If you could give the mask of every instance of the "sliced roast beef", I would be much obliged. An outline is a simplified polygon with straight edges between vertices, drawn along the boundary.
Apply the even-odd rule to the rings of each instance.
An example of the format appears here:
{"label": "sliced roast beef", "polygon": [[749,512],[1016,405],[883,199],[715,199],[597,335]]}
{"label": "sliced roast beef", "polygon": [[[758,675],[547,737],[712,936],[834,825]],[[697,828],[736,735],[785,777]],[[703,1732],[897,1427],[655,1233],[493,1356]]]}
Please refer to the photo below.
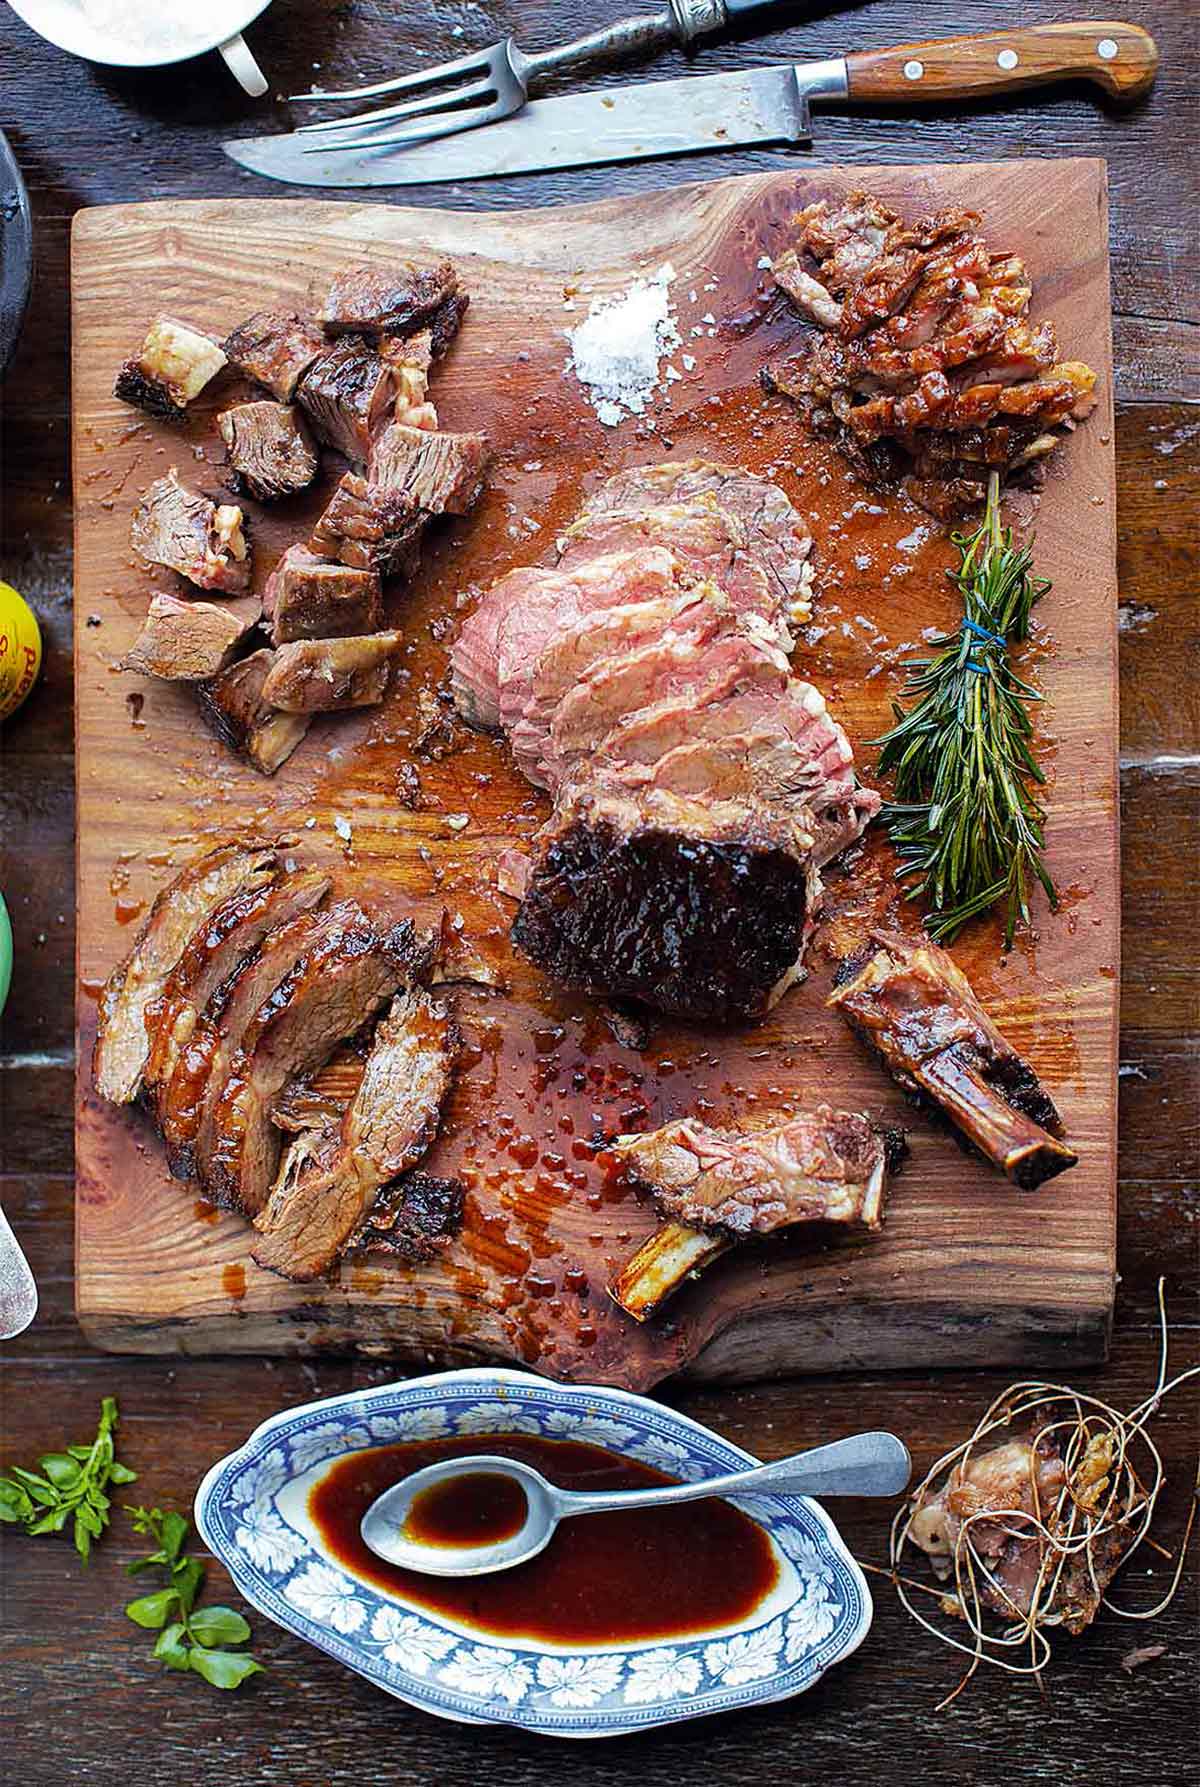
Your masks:
{"label": "sliced roast beef", "polygon": [[[174,1070],[158,1096],[158,1117],[171,1173],[180,1180],[198,1177],[200,1158],[207,1159],[212,1149],[211,1113],[228,1076],[229,1067],[253,1018],[318,934],[318,914],[305,888],[294,911],[279,918],[258,948],[241,959],[209,999],[185,1045],[178,1052]],[[296,878],[292,877],[283,885],[294,889]]]}
{"label": "sliced roast beef", "polygon": [[231,333],[224,343],[224,353],[236,368],[271,391],[278,402],[291,403],[301,379],[318,358],[328,351],[328,343],[320,329],[311,321],[294,314],[262,311],[256,313]]}
{"label": "sliced roast beef", "polygon": [[489,453],[487,437],[478,433],[457,434],[410,427],[396,420],[377,438],[369,458],[369,477],[372,483],[401,491],[430,516],[468,514],[482,492]]}
{"label": "sliced roast beef", "polygon": [[245,959],[256,953],[264,940],[298,915],[319,905],[329,891],[329,877],[314,870],[281,874],[277,863],[275,874],[267,882],[251,882],[230,895],[199,924],[165,985],[154,1016],[152,1046],[143,1078],[143,1094],[157,1106],[171,1080],[178,1060],[214,994]]}
{"label": "sliced roast beef", "polygon": [[506,712],[515,724],[528,702],[532,675],[539,660],[556,637],[588,615],[631,603],[676,596],[689,585],[685,569],[669,550],[655,546],[594,558],[573,572],[532,567],[512,571],[493,585],[460,631],[451,654],[452,687],[461,713],[474,725],[492,730],[502,724]]}
{"label": "sliced roast beef", "polygon": [[216,736],[250,762],[263,775],[273,775],[302,741],[311,723],[307,715],[284,713],[263,701],[263,690],[275,655],[266,647],[234,664],[209,681],[197,683],[197,693],[203,716]]}
{"label": "sliced roast beef", "polygon": [[271,574],[263,591],[263,605],[277,646],[299,639],[339,637],[373,632],[381,626],[383,618],[380,578],[376,572],[319,558],[303,545],[290,546]]}
{"label": "sliced roast beef", "polygon": [[385,425],[395,389],[392,371],[383,359],[358,337],[347,336],[326,349],[302,377],[295,394],[319,439],[345,455],[354,465],[366,464],[374,436]]}
{"label": "sliced roast beef", "polygon": [[428,1262],[444,1249],[461,1228],[465,1194],[461,1181],[434,1176],[418,1169],[403,1175],[380,1193],[371,1211],[346,1243],[346,1251],[380,1251],[395,1255],[409,1264]]}
{"label": "sliced roast beef", "polygon": [[877,930],[864,951],[842,964],[830,1002],[876,1053],[897,1083],[921,1102],[945,1115],[965,1141],[1023,1189],[1032,1189],[1075,1164],[1078,1156],[1062,1141],[1059,1113],[1032,1069],[992,1024],[966,979],[946,951],[927,940]]}
{"label": "sliced roast beef", "polygon": [[680,1016],[723,1023],[767,1010],[778,984],[793,971],[804,939],[811,872],[791,824],[737,802],[690,801],[656,792],[634,795],[588,786],[561,794],[553,817],[537,836],[529,882],[513,926],[513,940],[533,962],[567,987],[632,999]]}
{"label": "sliced roast beef", "polygon": [[176,467],[171,467],[165,476],[154,481],[141,496],[132,514],[131,539],[135,550],[148,563],[166,566],[201,588],[237,594],[248,589],[251,571],[250,550],[243,531],[243,511],[235,505],[216,505],[209,498],[180,484]]}
{"label": "sliced roast beef", "polygon": [[188,324],[162,314],[152,324],[137,355],[124,363],[117,374],[113,394],[123,401],[156,416],[177,420],[227,363],[226,355],[211,337]]}
{"label": "sliced roast beef", "polygon": [[310,485],[317,473],[320,460],[305,423],[294,405],[261,400],[237,405],[221,413],[217,420],[232,470],[231,487],[263,501],[295,494]]}
{"label": "sliced roast beef", "polygon": [[290,1279],[304,1282],[328,1271],[355,1230],[370,1217],[380,1187],[418,1164],[435,1137],[453,1068],[457,1034],[447,1010],[421,989],[411,988],[397,997],[376,1030],[357,1092],[337,1129],[300,1136],[291,1146],[274,1189],[254,1225],[261,1233],[254,1247],[255,1262]]}
{"label": "sliced roast beef", "polygon": [[318,311],[318,320],[329,335],[352,334],[362,336],[391,334],[406,335],[427,324],[458,293],[458,274],[449,260],[426,267],[403,261],[389,267],[360,266],[344,269],[335,276]]}
{"label": "sliced roast beef", "polygon": [[352,709],[380,704],[386,692],[391,669],[404,647],[404,635],[393,630],[360,636],[326,639],[303,639],[278,648],[262,690],[262,700],[282,712],[304,714]]}
{"label": "sliced roast beef", "polygon": [[259,620],[260,606],[256,598],[245,597],[219,604],[161,594],[152,596],[144,623],[131,649],[120,662],[121,669],[168,680],[199,681],[216,676],[231,662],[241,641]]}
{"label": "sliced roast beef", "polygon": [[270,1120],[273,1103],[291,1079],[314,1070],[342,1040],[354,1034],[401,986],[409,984],[430,958],[430,946],[407,921],[382,930],[351,901],[318,915],[315,933],[302,955],[252,1018],[212,1110],[212,1149],[199,1148],[197,1160],[202,1188],[212,1201],[254,1217],[266,1202],[279,1162],[281,1135]]}
{"label": "sliced roast beef", "polygon": [[414,568],[427,516],[405,492],[370,483],[364,478],[349,472],[339,482],[330,501],[316,525],[309,544],[311,552],[384,575],[407,574]]}
{"label": "sliced roast beef", "polygon": [[159,893],[131,951],[109,977],[98,1002],[98,1026],[93,1058],[93,1081],[100,1096],[115,1104],[129,1103],[137,1096],[150,1053],[151,1037],[146,1024],[161,998],[166,983],[196,930],[224,900],[240,888],[266,885],[275,871],[278,853],[272,844],[254,838],[243,845],[224,844],[198,860]]}

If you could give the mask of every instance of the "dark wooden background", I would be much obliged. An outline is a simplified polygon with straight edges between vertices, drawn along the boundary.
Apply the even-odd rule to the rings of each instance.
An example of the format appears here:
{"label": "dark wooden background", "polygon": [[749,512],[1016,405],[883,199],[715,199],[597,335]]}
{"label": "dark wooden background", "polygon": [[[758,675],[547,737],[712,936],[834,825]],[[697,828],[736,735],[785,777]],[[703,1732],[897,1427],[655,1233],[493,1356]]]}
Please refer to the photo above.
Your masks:
{"label": "dark wooden background", "polygon": [[[800,1702],[570,1753],[541,1740],[446,1725],[406,1710],[258,1619],[255,1640],[270,1673],[231,1697],[151,1665],[146,1642],[120,1615],[130,1534],[119,1525],[86,1573],[62,1544],[0,1535],[0,1778],[22,1783],[235,1782],[550,1782],[568,1765],[576,1781],[650,1786],[831,1778],[848,1787],[918,1775],[933,1787],[976,1781],[1130,1783],[1167,1787],[1196,1779],[1196,1549],[1175,1607],[1151,1628],[1104,1616],[1082,1641],[1062,1641],[1044,1691],[989,1673],[940,1716],[932,1707],[957,1678],[957,1661],[908,1623],[880,1582],[875,1627],[864,1650]],[[324,1363],[131,1359],[100,1356],[83,1344],[72,1315],[73,808],[67,258],[69,218],[81,204],[271,191],[224,159],[218,142],[268,120],[273,103],[245,101],[216,58],[141,75],[87,67],[40,43],[5,7],[0,13],[0,114],[32,193],[39,260],[26,332],[4,389],[1,575],[32,599],[46,632],[46,668],[32,700],[0,733],[0,881],[13,914],[18,966],[0,1043],[0,1196],[30,1255],[43,1295],[37,1324],[0,1354],[0,1461],[16,1460],[90,1433],[101,1394],[120,1396],[123,1454],[141,1473],[139,1495],[187,1508],[202,1470],[272,1410],[383,1378],[369,1360]],[[1156,1280],[1166,1274],[1176,1365],[1197,1360],[1197,787],[1196,526],[1200,452],[1196,133],[1200,57],[1194,0],[1162,0],[1134,14],[1156,32],[1164,61],[1154,96],[1129,116],[1103,109],[1081,89],[979,109],[819,119],[815,155],[837,162],[1092,154],[1108,157],[1111,181],[1119,503],[1124,921],[1121,1072],[1121,1272],[1111,1364],[1079,1380],[1121,1405],[1139,1401],[1157,1369]],[[632,0],[537,0],[477,6],[462,0],[279,0],[247,35],[277,91],[377,77],[423,52],[438,59],[511,30],[537,48],[635,9]],[[1003,1379],[982,1374],[793,1382],[734,1392],[677,1391],[680,1403],[767,1458],[859,1426],[891,1425],[908,1437],[920,1469],[965,1434]],[[998,0],[933,0],[918,10],[887,0],[837,12],[804,6],[801,26],[699,52],[694,65],[706,71],[1012,23]],[[776,152],[748,152],[459,188],[412,189],[405,199],[480,208],[580,200],[783,164]],[[1168,1544],[1179,1534],[1196,1478],[1195,1389],[1163,1409],[1155,1431],[1170,1473],[1159,1525]],[[860,1559],[882,1561],[888,1524],[882,1509],[845,1505],[838,1518]],[[1146,1606],[1165,1586],[1168,1566],[1143,1550],[1121,1597]],[[1129,1676],[1119,1662],[1134,1645],[1155,1641],[1168,1653]],[[1065,19],[1080,9],[1045,0],[1034,16]],[[679,74],[682,58],[665,56],[655,72]]]}

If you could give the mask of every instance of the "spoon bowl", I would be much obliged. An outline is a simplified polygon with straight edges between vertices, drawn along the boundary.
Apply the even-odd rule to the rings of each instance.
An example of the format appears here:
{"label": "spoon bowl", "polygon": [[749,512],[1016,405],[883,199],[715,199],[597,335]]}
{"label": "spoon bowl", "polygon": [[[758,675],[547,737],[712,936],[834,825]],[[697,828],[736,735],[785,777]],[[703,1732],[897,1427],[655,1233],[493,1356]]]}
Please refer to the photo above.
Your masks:
{"label": "spoon bowl", "polygon": [[[905,1488],[911,1473],[911,1458],[901,1441],[891,1433],[875,1432],[850,1437],[783,1460],[714,1478],[643,1489],[590,1492],[561,1490],[526,1463],[486,1454],[446,1459],[407,1476],[375,1498],[362,1517],[360,1533],[368,1548],[388,1563],[427,1574],[448,1577],[482,1575],[515,1567],[545,1550],[561,1519],[584,1514],[663,1506],[715,1496],[735,1500],[741,1495],[776,1494],[893,1496]],[[454,1523],[454,1537],[445,1536],[451,1523],[444,1522],[440,1535],[435,1511],[439,1501],[449,1500],[452,1492],[473,1495],[481,1538],[472,1544],[469,1523]],[[488,1533],[486,1516],[490,1491],[499,1499],[506,1485],[515,1483],[524,1498],[524,1516],[512,1514],[512,1503]],[[485,1478],[506,1480],[504,1484],[470,1483]]]}

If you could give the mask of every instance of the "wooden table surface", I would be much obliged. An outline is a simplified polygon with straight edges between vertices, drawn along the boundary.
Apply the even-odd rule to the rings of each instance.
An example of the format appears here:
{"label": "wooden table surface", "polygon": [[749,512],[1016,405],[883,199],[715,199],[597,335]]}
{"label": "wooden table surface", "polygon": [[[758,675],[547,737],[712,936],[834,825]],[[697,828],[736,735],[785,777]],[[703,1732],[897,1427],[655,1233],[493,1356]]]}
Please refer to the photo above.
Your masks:
{"label": "wooden table surface", "polygon": [[[38,1322],[0,1355],[0,1461],[19,1460],[90,1433],[102,1393],[120,1397],[123,1454],[139,1471],[142,1498],[187,1508],[204,1467],[274,1409],[382,1379],[372,1363],[107,1358],[84,1345],[72,1315],[73,812],[67,258],[69,219],[80,204],[274,192],[223,158],[220,137],[245,133],[273,102],[245,101],[216,58],[143,75],[86,67],[35,39],[6,7],[0,15],[1,117],[31,190],[38,264],[27,328],[3,392],[2,575],[38,608],[48,647],[40,686],[0,736],[0,882],[12,912],[18,962],[0,1044],[0,1197],[30,1256],[43,1296]],[[1165,1274],[1176,1365],[1197,1360],[1197,801],[1196,518],[1200,471],[1195,137],[1200,53],[1192,0],[1161,0],[1140,19],[1155,30],[1164,60],[1153,97],[1128,116],[1101,109],[1081,89],[969,110],[819,119],[814,154],[837,162],[1101,154],[1110,162],[1115,320],[1122,703],[1123,927],[1120,1279],[1111,1363],[1078,1382],[1123,1406],[1152,1385],[1157,1359],[1156,1282]],[[85,1573],[65,1545],[0,1532],[0,1770],[12,1782],[344,1782],[539,1783],[558,1778],[564,1753],[546,1741],[440,1724],[395,1704],[258,1618],[255,1643],[269,1673],[230,1697],[150,1664],[147,1643],[120,1614],[131,1535],[119,1525]],[[662,1785],[833,1777],[846,1787],[918,1774],[932,1787],[991,1779],[1169,1786],[1196,1778],[1196,1543],[1180,1598],[1151,1628],[1104,1615],[1081,1641],[1062,1641],[1044,1690],[989,1673],[941,1715],[932,1708],[958,1677],[957,1661],[907,1621],[879,1581],[876,1624],[864,1649],[800,1702],[571,1753],[574,1780]],[[280,0],[247,34],[276,91],[376,77],[421,52],[436,60],[511,29],[536,48],[636,9],[626,0],[537,0],[479,7],[460,0]],[[733,1392],[678,1391],[679,1404],[767,1458],[859,1426],[892,1425],[908,1437],[920,1470],[963,1435],[1004,1380],[996,1373],[802,1380]],[[804,26],[700,51],[702,72],[1004,25],[1014,17],[994,0],[933,0],[919,11],[885,0],[836,13],[806,8]],[[786,164],[774,151],[409,192],[408,199],[478,208],[579,200]],[[1194,1389],[1163,1407],[1155,1432],[1168,1469],[1159,1536],[1176,1539],[1194,1486],[1197,1424]],[[858,1557],[884,1558],[886,1517],[847,1503],[838,1516]],[[1166,1586],[1167,1564],[1141,1552],[1121,1598],[1145,1606]],[[1164,1643],[1166,1655],[1127,1675],[1120,1659],[1144,1642]],[[1067,18],[1072,9],[1045,1],[1040,16]],[[656,72],[679,74],[683,59],[666,55]]]}

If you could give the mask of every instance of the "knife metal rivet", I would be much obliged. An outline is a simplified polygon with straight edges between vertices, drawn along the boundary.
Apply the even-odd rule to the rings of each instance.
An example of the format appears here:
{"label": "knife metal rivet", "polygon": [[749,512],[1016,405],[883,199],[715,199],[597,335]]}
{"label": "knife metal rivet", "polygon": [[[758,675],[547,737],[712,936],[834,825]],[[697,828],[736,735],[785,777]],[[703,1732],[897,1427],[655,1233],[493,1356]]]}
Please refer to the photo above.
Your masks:
{"label": "knife metal rivet", "polygon": [[1002,49],[997,56],[997,63],[1000,68],[1009,71],[1016,67],[1019,59],[1017,53],[1011,49]]}
{"label": "knife metal rivet", "polygon": [[914,59],[905,63],[903,70],[904,76],[911,81],[917,81],[923,78],[924,72],[924,66],[921,61]]}
{"label": "knife metal rivet", "polygon": [[1119,54],[1118,44],[1112,39],[1107,37],[1100,40],[1097,45],[1097,52],[1102,59],[1107,61],[1115,59]]}

